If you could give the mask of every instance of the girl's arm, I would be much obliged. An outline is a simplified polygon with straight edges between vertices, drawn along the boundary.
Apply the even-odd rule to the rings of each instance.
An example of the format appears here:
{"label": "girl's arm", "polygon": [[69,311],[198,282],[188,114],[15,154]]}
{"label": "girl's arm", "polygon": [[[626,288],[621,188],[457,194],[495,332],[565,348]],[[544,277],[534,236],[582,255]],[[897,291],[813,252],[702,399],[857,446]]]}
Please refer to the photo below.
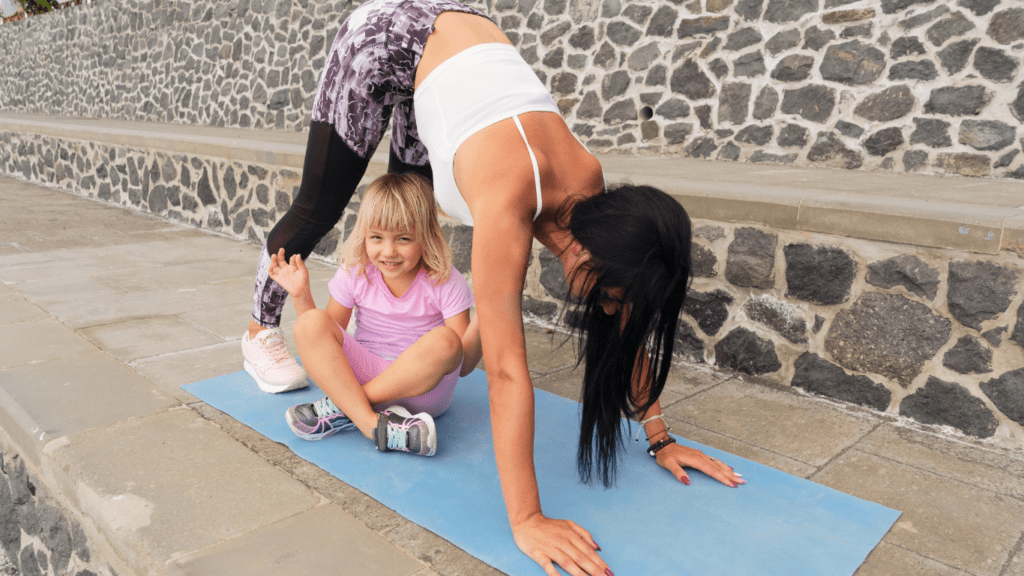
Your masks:
{"label": "girl's arm", "polygon": [[268,274],[271,278],[287,291],[290,295],[298,317],[316,307],[310,290],[309,273],[300,255],[295,254],[291,257],[290,261],[286,259],[284,250],[282,247],[277,254],[272,254]]}
{"label": "girl's arm", "polygon": [[476,204],[472,264],[475,296],[485,365],[487,372],[495,455],[505,503],[516,544],[551,576],[557,575],[553,563],[558,564],[572,574],[604,575],[608,567],[595,552],[596,545],[588,532],[571,521],[550,519],[542,514],[533,458],[534,444],[534,392],[528,370],[522,321],[521,300],[527,262],[532,243],[532,214],[516,218],[516,211],[504,206],[481,206],[486,201],[482,199]]}
{"label": "girl's arm", "polygon": [[353,308],[348,308],[339,303],[331,296],[325,311],[340,327],[344,332],[347,328],[352,314]]}
{"label": "girl's arm", "polygon": [[462,368],[460,372],[460,377],[466,376],[475,369],[482,356],[482,348],[480,344],[479,325],[476,316],[471,321],[468,309],[452,317],[444,320],[444,325],[452,329],[461,338],[464,354]]}

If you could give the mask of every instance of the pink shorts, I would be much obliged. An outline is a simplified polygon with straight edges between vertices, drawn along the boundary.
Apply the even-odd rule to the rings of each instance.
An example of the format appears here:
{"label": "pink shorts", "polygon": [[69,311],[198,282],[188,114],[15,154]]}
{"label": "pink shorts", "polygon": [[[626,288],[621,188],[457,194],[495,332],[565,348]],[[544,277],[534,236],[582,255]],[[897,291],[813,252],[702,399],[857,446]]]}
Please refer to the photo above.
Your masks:
{"label": "pink shorts", "polygon": [[[449,407],[462,366],[460,362],[459,368],[444,376],[433,389],[422,395],[378,404],[372,407],[378,412],[388,407],[396,405],[404,407],[414,414],[425,412],[436,418],[445,412]],[[363,385],[382,373],[394,360],[381,357],[370,351],[353,337],[342,329],[344,333],[343,342],[343,351],[351,366],[358,382]]]}

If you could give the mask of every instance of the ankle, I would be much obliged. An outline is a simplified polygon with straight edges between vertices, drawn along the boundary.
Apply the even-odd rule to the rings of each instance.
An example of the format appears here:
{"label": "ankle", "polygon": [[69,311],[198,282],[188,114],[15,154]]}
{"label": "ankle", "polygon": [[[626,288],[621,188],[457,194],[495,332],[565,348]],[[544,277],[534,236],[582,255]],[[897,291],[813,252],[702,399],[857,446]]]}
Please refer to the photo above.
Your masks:
{"label": "ankle", "polygon": [[256,337],[262,331],[266,330],[266,328],[256,322],[251,320],[248,328],[248,332],[250,340]]}

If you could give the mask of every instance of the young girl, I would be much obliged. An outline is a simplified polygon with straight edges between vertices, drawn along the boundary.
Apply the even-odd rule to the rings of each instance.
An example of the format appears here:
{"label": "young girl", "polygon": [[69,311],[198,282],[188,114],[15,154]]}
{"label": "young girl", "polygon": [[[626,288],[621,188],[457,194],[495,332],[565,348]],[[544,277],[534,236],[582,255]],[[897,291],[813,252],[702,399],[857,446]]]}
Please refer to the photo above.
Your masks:
{"label": "young girl", "polygon": [[[482,354],[475,322],[471,325],[468,312],[474,301],[467,283],[451,263],[451,252],[442,235],[431,189],[423,178],[414,174],[389,174],[374,181],[366,190],[354,229],[344,247],[342,264],[329,285],[330,301],[324,310],[317,309],[310,294],[308,273],[299,254],[286,261],[283,249],[273,256],[268,274],[291,294],[298,316],[293,333],[305,370],[328,396],[313,403],[294,406],[285,413],[288,424],[299,437],[313,441],[347,429],[357,428],[382,451],[399,450],[430,456],[436,452],[437,438],[433,419],[448,409],[457,379],[474,368]],[[357,312],[355,337],[345,332],[354,308]]]}

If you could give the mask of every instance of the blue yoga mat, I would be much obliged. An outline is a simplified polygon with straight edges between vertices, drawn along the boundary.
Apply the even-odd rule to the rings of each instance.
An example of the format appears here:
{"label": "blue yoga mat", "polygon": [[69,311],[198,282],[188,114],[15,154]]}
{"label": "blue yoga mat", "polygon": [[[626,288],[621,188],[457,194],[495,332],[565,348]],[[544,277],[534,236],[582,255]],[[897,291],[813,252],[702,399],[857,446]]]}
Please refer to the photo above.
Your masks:
{"label": "blue yoga mat", "polygon": [[[744,475],[747,484],[733,490],[699,472],[691,471],[691,486],[682,486],[667,472],[657,467],[641,447],[630,442],[620,463],[617,485],[609,490],[579,484],[574,462],[579,422],[578,403],[536,389],[536,426],[535,459],[543,511],[551,517],[572,519],[590,531],[602,548],[601,555],[616,575],[851,576],[894,523],[900,513],[728,453],[677,437],[678,441],[727,462]],[[480,369],[459,381],[450,410],[436,420],[439,439],[437,455],[429,458],[400,453],[381,453],[357,431],[346,432],[315,442],[302,441],[292,433],[283,419],[286,408],[324,396],[316,387],[277,395],[263,394],[244,371],[183,386],[185,390],[271,439],[288,445],[295,453],[492,566],[510,575],[543,575],[542,569],[516,548],[507,520],[494,459],[485,374]]]}

